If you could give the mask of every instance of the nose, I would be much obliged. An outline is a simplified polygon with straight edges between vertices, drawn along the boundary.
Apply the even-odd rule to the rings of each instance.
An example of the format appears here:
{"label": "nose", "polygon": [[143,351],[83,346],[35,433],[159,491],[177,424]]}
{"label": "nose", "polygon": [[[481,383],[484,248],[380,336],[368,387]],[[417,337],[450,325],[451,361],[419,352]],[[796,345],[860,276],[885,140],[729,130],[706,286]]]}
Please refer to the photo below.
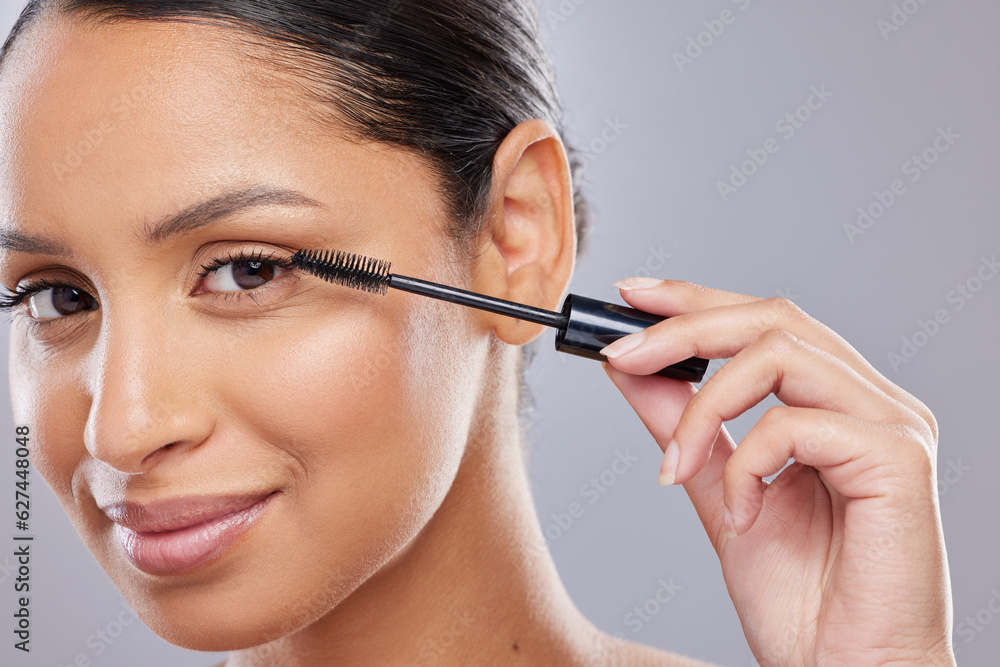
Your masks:
{"label": "nose", "polygon": [[164,456],[178,456],[205,441],[213,429],[213,420],[189,388],[200,384],[195,376],[198,368],[183,353],[177,337],[165,335],[163,320],[143,327],[134,317],[116,328],[112,324],[104,329],[89,364],[92,403],[84,435],[85,447],[94,458],[121,472],[130,474],[149,472]]}

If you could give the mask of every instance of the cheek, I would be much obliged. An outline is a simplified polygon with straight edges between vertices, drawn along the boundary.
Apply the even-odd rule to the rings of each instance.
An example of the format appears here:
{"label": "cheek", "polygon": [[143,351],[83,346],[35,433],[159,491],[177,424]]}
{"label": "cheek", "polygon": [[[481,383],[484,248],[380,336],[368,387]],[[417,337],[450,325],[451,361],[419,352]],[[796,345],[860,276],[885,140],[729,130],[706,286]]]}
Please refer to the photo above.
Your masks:
{"label": "cheek", "polygon": [[[320,316],[258,342],[229,359],[223,381],[214,386],[214,395],[223,397],[218,412],[245,426],[255,439],[280,448],[298,463],[296,486],[311,488],[323,479],[322,488],[357,491],[356,484],[378,488],[389,483],[402,489],[421,466],[439,467],[461,453],[468,430],[470,393],[462,385],[469,377],[463,355],[450,358],[461,339],[443,318],[451,305],[397,292],[378,297],[362,308],[352,307],[348,317]],[[380,495],[394,495],[385,488]]]}
{"label": "cheek", "polygon": [[72,495],[72,478],[78,462],[85,453],[82,434],[89,412],[89,405],[77,381],[78,377],[68,366],[57,361],[37,359],[26,341],[25,334],[12,327],[9,363],[11,405],[14,425],[29,427],[29,447],[32,466],[38,472],[73,518]]}
{"label": "cheek", "polygon": [[422,523],[435,508],[452,480],[468,433],[469,393],[454,390],[468,374],[459,372],[443,352],[458,343],[435,314],[440,308],[430,300],[396,292],[378,298],[371,311],[352,322],[336,323],[272,352],[271,362],[281,369],[266,403],[254,405],[256,414],[271,417],[259,423],[261,437],[281,445],[302,467],[297,483],[301,503],[303,531],[312,531],[335,515],[337,521],[349,522],[355,539],[369,538],[374,549],[381,538],[388,549],[413,523]]}
{"label": "cheek", "polygon": [[[217,410],[261,446],[282,449],[292,479],[266,529],[254,543],[247,562],[257,564],[199,590],[197,599],[169,594],[154,614],[163,624],[153,628],[172,641],[195,648],[237,645],[283,635],[316,620],[369,578],[423,528],[448,492],[464,451],[475,396],[466,354],[458,354],[463,337],[455,306],[398,292],[373,299],[369,309],[351,307],[353,318],[340,320],[327,314],[298,322],[294,330],[260,340],[249,350],[225,346],[226,366],[212,390],[221,401]],[[205,645],[192,618],[212,619],[212,644]]]}
{"label": "cheek", "polygon": [[79,486],[82,464],[91,460],[84,443],[84,432],[90,412],[91,402],[82,373],[80,359],[71,355],[39,354],[37,346],[29,342],[26,334],[11,327],[10,377],[11,403],[15,424],[29,426],[32,466],[54,493],[83,542],[117,585],[127,578],[115,551],[117,545],[109,540],[107,517],[97,509],[88,490]]}

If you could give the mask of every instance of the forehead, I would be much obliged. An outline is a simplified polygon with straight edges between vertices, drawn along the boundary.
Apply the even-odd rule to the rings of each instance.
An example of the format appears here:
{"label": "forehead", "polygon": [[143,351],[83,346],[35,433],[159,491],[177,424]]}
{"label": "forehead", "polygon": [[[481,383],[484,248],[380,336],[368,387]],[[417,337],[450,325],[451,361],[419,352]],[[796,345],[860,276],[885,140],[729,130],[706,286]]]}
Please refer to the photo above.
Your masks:
{"label": "forehead", "polygon": [[[381,146],[362,146],[335,136],[333,123],[316,124],[318,106],[298,82],[267,63],[275,52],[246,43],[246,34],[231,27],[177,22],[130,21],[108,25],[54,15],[46,18],[21,35],[0,75],[0,152],[0,220],[51,237],[113,220],[130,221],[162,214],[237,183],[280,183],[297,190],[330,193],[334,207],[350,194],[351,184],[386,183],[388,173],[395,181],[413,180],[412,167]],[[358,208],[345,200],[345,208]]]}
{"label": "forehead", "polygon": [[295,94],[291,78],[263,65],[269,58],[264,49],[246,43],[244,33],[228,26],[197,24],[180,21],[131,21],[108,24],[57,15],[42,20],[21,35],[4,66],[2,80],[3,105],[5,138],[38,139],[31,131],[43,128],[51,143],[70,144],[102,127],[124,132],[140,124],[146,139],[167,135],[194,144],[207,138],[261,128],[305,108],[305,96]]}

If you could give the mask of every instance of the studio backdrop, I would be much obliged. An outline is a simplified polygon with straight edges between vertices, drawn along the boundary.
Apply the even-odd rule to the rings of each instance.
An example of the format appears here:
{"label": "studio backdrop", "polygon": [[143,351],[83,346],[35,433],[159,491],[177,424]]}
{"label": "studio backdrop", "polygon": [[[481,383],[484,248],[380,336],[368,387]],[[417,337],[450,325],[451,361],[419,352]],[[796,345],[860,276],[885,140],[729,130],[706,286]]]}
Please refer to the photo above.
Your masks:
{"label": "studio backdrop", "polygon": [[[643,0],[548,0],[540,6],[541,27],[555,62],[570,141],[583,151],[585,188],[594,216],[587,249],[576,267],[570,291],[619,302],[614,280],[639,275],[678,279],[758,297],[784,296],[841,335],[889,379],[930,406],[939,423],[938,487],[953,588],[955,645],[960,664],[992,665],[1000,654],[1000,523],[997,512],[1000,459],[993,422],[998,410],[1000,303],[1000,203],[997,198],[1000,91],[1000,4],[982,1],[844,0],[834,3],[745,0],[662,2]],[[529,433],[530,479],[546,544],[575,603],[603,631],[722,665],[755,665],[710,543],[683,488],[656,485],[662,451],[597,363],[557,353],[548,330],[527,376],[536,399]],[[31,470],[31,653],[17,651],[10,630],[16,606],[15,431],[6,394],[0,417],[0,499],[0,609],[5,620],[0,665],[133,667],[206,667],[223,658],[173,647],[142,625],[83,544],[40,475]],[[773,397],[727,426],[737,443],[767,408],[778,403]],[[23,3],[6,0],[0,6],[0,32],[7,34]]]}

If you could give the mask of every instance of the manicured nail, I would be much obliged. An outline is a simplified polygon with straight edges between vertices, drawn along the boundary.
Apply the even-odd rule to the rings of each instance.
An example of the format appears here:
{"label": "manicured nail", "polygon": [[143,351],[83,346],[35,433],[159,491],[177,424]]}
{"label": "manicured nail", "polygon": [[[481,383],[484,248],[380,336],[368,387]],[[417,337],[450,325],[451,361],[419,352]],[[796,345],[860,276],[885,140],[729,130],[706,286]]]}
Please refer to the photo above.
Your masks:
{"label": "manicured nail", "polygon": [[736,532],[735,530],[734,523],[731,513],[728,507],[724,505],[724,519],[725,525],[730,534],[735,536]]}
{"label": "manicured nail", "polygon": [[625,336],[615,341],[601,350],[600,353],[612,359],[617,358],[638,347],[645,340],[644,331],[641,331]]}
{"label": "manicured nail", "polygon": [[614,287],[628,291],[631,290],[638,290],[651,288],[661,284],[663,280],[650,277],[638,276],[640,277],[631,277],[614,283]]}
{"label": "manicured nail", "polygon": [[673,485],[675,480],[679,455],[679,449],[675,441],[671,440],[665,450],[658,481],[659,485]]}

